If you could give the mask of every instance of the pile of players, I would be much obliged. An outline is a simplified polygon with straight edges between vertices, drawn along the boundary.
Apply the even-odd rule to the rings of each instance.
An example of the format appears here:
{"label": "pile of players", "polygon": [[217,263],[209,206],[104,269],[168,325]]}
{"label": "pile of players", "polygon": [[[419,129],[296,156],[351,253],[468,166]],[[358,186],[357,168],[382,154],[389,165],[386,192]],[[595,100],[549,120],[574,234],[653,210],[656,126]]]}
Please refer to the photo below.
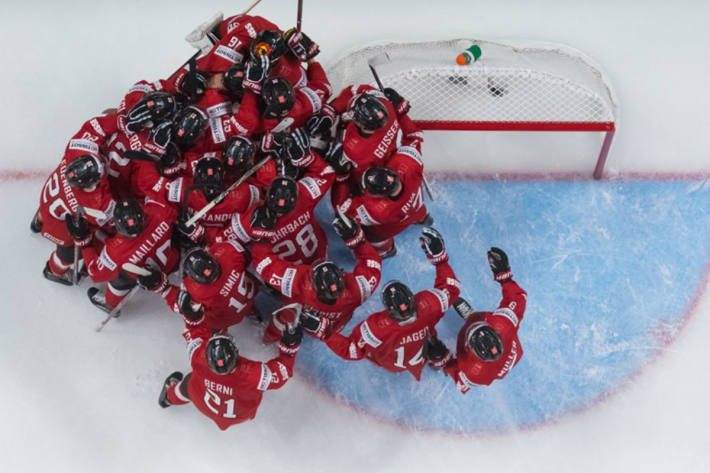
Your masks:
{"label": "pile of players", "polygon": [[[280,388],[290,377],[303,332],[326,343],[338,355],[348,360],[366,359],[392,372],[409,371],[418,380],[425,365],[444,370],[462,391],[503,377],[522,356],[517,330],[525,308],[525,293],[513,280],[504,251],[493,247],[488,253],[490,265],[503,290],[503,301],[495,312],[474,312],[459,296],[460,284],[451,267],[443,238],[434,228],[423,199],[422,133],[408,117],[409,103],[392,89],[379,90],[367,85],[351,85],[334,98],[324,70],[316,60],[319,46],[296,28],[284,32],[263,17],[238,15],[220,22],[210,33],[217,41],[207,54],[192,59],[166,80],[134,84],[118,108],[87,121],[67,145],[64,157],[43,188],[32,229],[57,245],[44,269],[45,279],[70,286],[87,276],[95,283],[106,283],[104,291],[92,286],[87,294],[94,305],[114,316],[135,287],[161,294],[167,305],[184,319],[192,372],[185,377],[177,371],[168,377],[160,395],[160,406],[192,402],[222,428],[254,418],[264,390]],[[383,259],[397,254],[393,237],[415,223],[424,225],[420,239],[424,253],[436,268],[435,288],[415,294],[402,282],[392,281],[382,287],[383,311],[370,315],[347,336],[341,333],[355,311],[379,286]],[[280,307],[270,316],[264,332],[264,343],[278,343],[280,355],[265,364],[241,357],[227,329],[247,317],[264,320],[254,303],[260,289],[279,299]],[[346,272],[327,258],[328,239],[313,211],[328,192],[337,216],[331,225],[357,259],[353,272]],[[435,325],[457,300],[457,311],[466,319],[459,336],[456,358],[436,337]],[[175,272],[180,284],[171,284],[169,276]]]}

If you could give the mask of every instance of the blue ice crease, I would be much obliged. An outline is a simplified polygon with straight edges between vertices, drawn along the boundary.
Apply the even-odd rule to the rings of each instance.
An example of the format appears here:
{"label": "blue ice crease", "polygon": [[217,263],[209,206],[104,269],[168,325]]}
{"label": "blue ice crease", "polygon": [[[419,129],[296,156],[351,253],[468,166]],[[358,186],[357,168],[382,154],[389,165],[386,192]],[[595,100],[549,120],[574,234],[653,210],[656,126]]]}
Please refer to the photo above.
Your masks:
{"label": "blue ice crease", "polygon": [[[700,285],[710,252],[710,187],[703,182],[679,181],[538,182],[483,182],[442,180],[434,183],[437,202],[428,204],[436,226],[445,236],[454,269],[463,284],[463,295],[479,310],[495,309],[500,297],[499,286],[491,280],[485,253],[492,244],[508,252],[516,279],[528,292],[528,307],[519,333],[526,355],[506,379],[461,395],[442,373],[427,369],[419,384],[408,374],[391,374],[367,361],[347,362],[336,357],[326,346],[309,338],[298,356],[297,370],[348,403],[413,428],[432,428],[456,432],[480,432],[513,429],[545,422],[586,405],[623,383],[664,346],[663,339],[674,334]],[[411,228],[397,238],[398,256],[384,262],[382,282],[399,278],[416,291],[432,287],[435,273],[418,246],[419,227]],[[437,328],[443,341],[453,349],[462,320],[450,309]],[[350,270],[354,259],[330,230],[330,256]],[[356,314],[344,333],[370,313],[381,310],[379,290]],[[330,223],[333,213],[325,202],[317,209],[320,220]]]}

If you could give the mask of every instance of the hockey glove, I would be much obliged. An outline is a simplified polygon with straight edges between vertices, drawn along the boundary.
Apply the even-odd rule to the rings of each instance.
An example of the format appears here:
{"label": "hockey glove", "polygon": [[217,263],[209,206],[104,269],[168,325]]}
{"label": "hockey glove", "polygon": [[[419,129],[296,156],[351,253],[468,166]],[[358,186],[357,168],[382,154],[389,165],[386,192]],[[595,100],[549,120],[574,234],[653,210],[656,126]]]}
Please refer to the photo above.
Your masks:
{"label": "hockey glove", "polygon": [[512,279],[512,274],[506,253],[502,250],[493,246],[487,253],[489,265],[494,275],[495,280],[502,283]]}
{"label": "hockey glove", "polygon": [[334,170],[336,174],[343,175],[349,174],[352,168],[352,162],[344,156],[342,143],[331,143],[325,155],[325,160]]}
{"label": "hockey glove", "polygon": [[153,126],[152,115],[148,105],[144,101],[132,108],[126,116],[126,127],[129,132],[135,133],[145,128],[149,128]]}
{"label": "hockey glove", "polygon": [[453,305],[454,309],[458,314],[461,317],[465,320],[474,313],[474,309],[466,300],[461,297],[456,299]]}
{"label": "hockey glove", "polygon": [[260,95],[263,82],[268,76],[271,65],[269,57],[267,54],[262,54],[253,61],[248,63],[246,70],[246,76],[242,84],[243,88],[249,90],[255,94]]}
{"label": "hockey glove", "polygon": [[288,161],[297,167],[306,167],[313,163],[314,158],[310,150],[310,138],[308,134],[303,128],[299,128],[290,134],[286,136],[279,150],[279,158],[285,161]]}
{"label": "hockey glove", "polygon": [[347,247],[352,248],[356,247],[364,241],[364,232],[358,223],[341,213],[339,213],[332,223],[332,225],[335,231],[344,241]]}
{"label": "hockey glove", "polygon": [[252,228],[259,228],[265,230],[272,230],[275,226],[277,218],[276,214],[271,211],[266,205],[263,205],[258,207],[253,211],[250,224]]}
{"label": "hockey glove", "polygon": [[284,330],[279,345],[279,350],[284,354],[291,356],[295,356],[299,349],[302,341],[303,334],[303,330],[300,324],[293,328]]}
{"label": "hockey glove", "polygon": [[166,149],[172,138],[172,130],[173,126],[172,122],[163,122],[154,127],[150,132],[148,140],[143,147],[148,152],[158,157],[162,157],[166,153]]}
{"label": "hockey glove", "polygon": [[398,92],[391,88],[385,88],[384,93],[387,98],[393,105],[398,115],[402,115],[407,114],[411,107],[410,102],[402,97]]}
{"label": "hockey glove", "polygon": [[325,104],[319,113],[310,117],[306,123],[306,128],[310,136],[313,137],[325,135],[331,136],[331,130],[334,124],[335,112],[332,106]]}
{"label": "hockey glove", "polygon": [[88,246],[92,239],[92,235],[87,220],[81,214],[76,216],[68,216],[65,220],[68,232],[72,237],[76,246],[82,248]]}
{"label": "hockey glove", "polygon": [[435,265],[448,262],[448,253],[447,253],[444,241],[440,233],[432,227],[426,227],[422,230],[422,234],[419,239],[422,248],[430,262]]}
{"label": "hockey glove", "polygon": [[144,289],[153,292],[159,293],[167,288],[168,282],[166,275],[161,271],[157,269],[151,269],[151,274],[147,276],[139,276],[137,280],[139,286]]}
{"label": "hockey glove", "polygon": [[304,330],[311,334],[314,337],[320,340],[327,339],[330,335],[330,324],[329,320],[316,314],[306,311],[301,314],[301,324]]}
{"label": "hockey glove", "polygon": [[196,69],[196,59],[192,58],[189,62],[189,69],[178,86],[179,92],[192,100],[193,99],[203,94],[207,87],[207,79],[204,73]]}
{"label": "hockey glove", "polygon": [[423,356],[427,361],[429,365],[436,369],[440,369],[448,363],[452,358],[452,354],[444,344],[437,338],[431,335],[429,335],[423,346]]}
{"label": "hockey glove", "polygon": [[199,245],[201,241],[205,234],[205,230],[203,226],[198,222],[188,226],[186,221],[190,219],[186,216],[179,219],[177,223],[177,228],[181,235],[187,238],[192,242]]}
{"label": "hockey glove", "polygon": [[180,291],[177,298],[178,306],[187,326],[195,326],[201,323],[204,319],[204,308],[202,304],[194,303],[190,295],[187,291],[181,290]]}
{"label": "hockey glove", "polygon": [[313,58],[319,54],[320,50],[318,44],[313,41],[304,33],[297,31],[294,27],[285,32],[284,36],[290,49],[296,57],[303,62],[305,62]]}
{"label": "hockey glove", "polygon": [[262,138],[260,147],[262,152],[266,153],[271,152],[275,152],[280,149],[283,145],[288,133],[284,132],[274,133],[270,132],[266,132]]}

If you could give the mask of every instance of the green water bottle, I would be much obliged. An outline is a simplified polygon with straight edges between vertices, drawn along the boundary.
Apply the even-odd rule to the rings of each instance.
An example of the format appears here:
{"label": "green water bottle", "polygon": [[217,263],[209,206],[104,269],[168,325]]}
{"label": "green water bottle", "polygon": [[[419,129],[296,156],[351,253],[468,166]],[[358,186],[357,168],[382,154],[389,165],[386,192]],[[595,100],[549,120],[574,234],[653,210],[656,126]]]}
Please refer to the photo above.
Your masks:
{"label": "green water bottle", "polygon": [[456,60],[457,64],[462,66],[470,64],[476,61],[480,58],[482,53],[481,49],[478,45],[474,44],[457,56]]}

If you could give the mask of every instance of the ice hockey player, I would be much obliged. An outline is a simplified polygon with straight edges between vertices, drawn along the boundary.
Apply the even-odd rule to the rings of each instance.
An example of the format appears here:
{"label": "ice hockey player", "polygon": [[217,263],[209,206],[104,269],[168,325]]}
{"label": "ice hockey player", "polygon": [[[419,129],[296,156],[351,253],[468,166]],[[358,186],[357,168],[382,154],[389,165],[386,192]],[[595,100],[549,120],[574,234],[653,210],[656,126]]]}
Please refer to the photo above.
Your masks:
{"label": "ice hockey player", "polygon": [[353,196],[340,205],[340,210],[356,220],[362,225],[366,236],[383,258],[394,256],[396,251],[393,237],[399,234],[412,224],[421,223],[431,223],[424,200],[421,186],[423,178],[423,163],[418,147],[412,146],[401,146],[383,167],[371,167],[364,172],[362,179],[363,195]]}
{"label": "ice hockey player", "polygon": [[365,240],[362,230],[356,222],[337,216],[333,223],[333,227],[348,247],[354,251],[357,261],[352,273],[346,273],[333,262],[323,261],[311,265],[305,264],[297,265],[289,262],[272,253],[265,257],[259,256],[255,248],[254,258],[257,272],[264,282],[284,296],[283,302],[285,307],[275,313],[265,332],[264,339],[267,344],[277,340],[284,328],[301,316],[306,331],[317,338],[322,339],[331,333],[340,331],[352,317],[354,310],[367,300],[379,284],[381,273],[381,259],[370,243]]}
{"label": "ice hockey player", "polygon": [[[43,271],[44,277],[51,281],[66,285],[72,285],[75,250],[75,242],[68,230],[65,222],[83,220],[89,233],[89,225],[94,230],[109,222],[113,214],[115,202],[111,194],[102,161],[97,154],[83,154],[68,162],[66,156],[57,168],[50,176],[42,189],[38,213],[42,236],[56,245]],[[79,249],[89,243],[80,237]],[[97,211],[101,216],[97,218],[92,210]],[[87,145],[90,144],[95,146],[95,142],[87,141]],[[88,211],[90,215],[82,217]]]}
{"label": "ice hockey player", "polygon": [[460,284],[448,262],[448,256],[443,238],[434,228],[425,227],[420,238],[423,250],[436,269],[435,288],[413,294],[407,286],[399,281],[389,281],[382,289],[382,301],[386,310],[372,314],[365,320],[356,326],[349,337],[336,333],[325,340],[326,344],[339,356],[347,360],[359,360],[365,358],[391,372],[408,371],[419,381],[423,368],[431,358],[433,366],[442,367],[452,356],[445,357],[433,356],[435,352],[442,352],[443,345],[436,337],[435,326],[458,297],[460,289]]}
{"label": "ice hockey player", "polygon": [[242,321],[244,317],[252,314],[254,303],[258,289],[258,281],[246,271],[249,261],[249,253],[237,242],[233,240],[225,242],[212,244],[208,249],[194,248],[184,256],[184,277],[182,287],[174,286],[165,287],[162,283],[166,275],[154,276],[153,282],[146,288],[156,292],[162,290],[162,296],[173,311],[183,315],[188,330],[203,325],[214,331],[224,330]]}
{"label": "ice hockey player", "polygon": [[108,282],[105,294],[95,287],[89,288],[87,294],[92,303],[104,311],[111,312],[136,284],[137,275],[123,269],[123,263],[131,263],[138,266],[158,268],[168,274],[174,270],[179,259],[177,251],[171,246],[172,229],[176,216],[175,210],[166,204],[149,200],[142,206],[135,199],[124,199],[117,201],[113,216],[117,234],[105,241],[100,253],[91,245],[92,234],[85,219],[80,219],[75,222],[72,218],[66,221],[67,229],[74,239],[75,244],[82,248],[82,254],[90,277],[95,283]]}
{"label": "ice hockey player", "polygon": [[458,336],[456,357],[445,365],[445,372],[455,381],[457,388],[464,394],[472,387],[478,385],[489,385],[495,380],[504,378],[521,359],[523,352],[518,336],[518,330],[526,308],[526,293],[513,279],[507,256],[503,250],[493,247],[487,252],[489,264],[495,279],[502,287],[502,301],[494,312],[474,312],[466,302],[460,299],[455,302],[458,311],[465,320]]}
{"label": "ice hockey player", "polygon": [[309,264],[314,261],[325,257],[327,250],[327,238],[315,216],[315,208],[333,183],[335,175],[332,169],[316,153],[309,151],[307,135],[301,128],[293,132],[305,140],[305,144],[296,144],[302,140],[294,140],[294,146],[289,146],[283,161],[287,162],[300,173],[302,169],[306,173],[297,181],[290,177],[276,177],[271,183],[264,203],[243,214],[234,216],[229,227],[224,230],[218,239],[236,238],[243,243],[258,242],[253,246],[264,245],[271,251],[288,261]]}
{"label": "ice hockey player", "polygon": [[280,354],[266,363],[251,360],[239,355],[239,351],[231,336],[220,334],[211,337],[206,329],[196,330],[194,335],[186,337],[188,344],[188,355],[192,370],[184,378],[181,372],[172,373],[165,381],[159,396],[159,405],[164,408],[174,405],[193,403],[198,410],[214,421],[222,431],[234,425],[254,419],[265,391],[278,389],[284,385],[293,374],[294,361],[302,339],[302,330],[299,325],[292,330],[286,330],[281,338],[279,345]]}

